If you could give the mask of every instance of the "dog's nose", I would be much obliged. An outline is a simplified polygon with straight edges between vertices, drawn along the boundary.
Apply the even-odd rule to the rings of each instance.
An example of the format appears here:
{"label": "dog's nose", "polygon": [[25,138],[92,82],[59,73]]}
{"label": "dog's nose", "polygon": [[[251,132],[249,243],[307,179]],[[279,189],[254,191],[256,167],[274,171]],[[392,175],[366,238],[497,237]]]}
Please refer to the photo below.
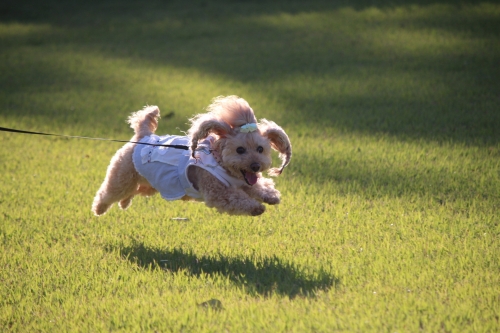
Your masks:
{"label": "dog's nose", "polygon": [[250,166],[251,170],[255,172],[258,172],[260,169],[260,164],[258,163],[252,163]]}

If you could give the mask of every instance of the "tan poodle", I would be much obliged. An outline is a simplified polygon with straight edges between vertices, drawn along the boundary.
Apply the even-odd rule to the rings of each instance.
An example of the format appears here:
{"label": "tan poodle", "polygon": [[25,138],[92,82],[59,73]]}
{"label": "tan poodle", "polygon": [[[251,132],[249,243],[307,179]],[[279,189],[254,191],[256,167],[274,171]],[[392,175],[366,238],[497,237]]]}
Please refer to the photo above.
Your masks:
{"label": "tan poodle", "polygon": [[[265,210],[263,203],[274,205],[280,203],[280,192],[274,188],[274,183],[271,179],[262,177],[262,172],[266,171],[273,176],[279,175],[290,161],[292,153],[291,143],[283,129],[273,122],[263,119],[257,123],[253,110],[245,100],[236,96],[216,97],[205,113],[197,115],[190,120],[191,126],[186,136],[169,135],[160,137],[154,134],[161,114],[157,106],[149,106],[132,114],[128,120],[135,133],[130,143],[125,144],[112,158],[104,181],[94,199],[92,210],[96,215],[103,215],[116,201],[123,210],[129,207],[134,196],[139,194],[149,196],[159,192],[165,200],[191,200],[204,201],[208,207],[215,207],[218,211],[239,215],[261,215]],[[271,149],[278,151],[282,160],[282,168],[271,168]]]}

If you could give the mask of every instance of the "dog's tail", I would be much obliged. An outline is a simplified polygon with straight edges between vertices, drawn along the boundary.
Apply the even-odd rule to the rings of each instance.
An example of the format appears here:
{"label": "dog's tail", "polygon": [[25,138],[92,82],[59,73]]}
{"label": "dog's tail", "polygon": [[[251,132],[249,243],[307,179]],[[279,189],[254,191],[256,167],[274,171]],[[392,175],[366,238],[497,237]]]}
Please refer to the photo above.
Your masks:
{"label": "dog's tail", "polygon": [[138,140],[144,137],[152,134],[156,131],[158,124],[158,120],[160,117],[160,109],[156,106],[146,106],[143,110],[132,113],[128,118],[128,122],[130,126],[135,132],[135,139]]}

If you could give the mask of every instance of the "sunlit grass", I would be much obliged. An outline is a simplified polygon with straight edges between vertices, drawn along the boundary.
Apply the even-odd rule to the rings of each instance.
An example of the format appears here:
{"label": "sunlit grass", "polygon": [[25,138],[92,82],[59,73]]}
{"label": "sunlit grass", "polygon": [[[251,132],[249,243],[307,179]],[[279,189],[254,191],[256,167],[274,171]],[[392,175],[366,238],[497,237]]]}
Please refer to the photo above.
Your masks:
{"label": "sunlit grass", "polygon": [[[158,104],[164,116],[158,132],[178,134],[187,129],[187,118],[200,111],[217,95],[237,94],[247,99],[260,117],[277,121],[289,133],[294,149],[293,161],[276,183],[283,195],[282,203],[256,218],[223,216],[201,204],[165,201],[158,197],[137,198],[126,212],[115,207],[98,219],[89,212],[92,199],[119,144],[0,133],[2,182],[0,204],[0,331],[91,331],[294,332],[369,331],[490,332],[498,329],[499,246],[500,172],[498,76],[500,7],[493,3],[455,5],[448,1],[428,5],[399,1],[392,3],[253,2],[159,3],[151,1],[141,4],[116,2],[48,3],[44,5],[27,3],[0,17],[0,126],[57,133],[126,139],[132,134],[125,121],[128,114],[147,104]],[[223,308],[205,306],[210,299],[218,300]]]}

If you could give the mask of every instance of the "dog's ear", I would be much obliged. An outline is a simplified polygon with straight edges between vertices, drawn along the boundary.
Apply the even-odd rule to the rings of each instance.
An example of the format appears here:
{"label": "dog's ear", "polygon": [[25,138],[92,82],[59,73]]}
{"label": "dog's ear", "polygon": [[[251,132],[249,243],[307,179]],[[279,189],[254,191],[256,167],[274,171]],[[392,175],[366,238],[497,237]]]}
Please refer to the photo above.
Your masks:
{"label": "dog's ear", "polygon": [[188,134],[191,138],[191,146],[193,157],[199,141],[200,140],[204,139],[212,133],[216,134],[220,137],[225,137],[231,133],[232,129],[230,125],[225,122],[214,119],[202,119],[202,117],[195,118],[191,119],[193,126],[189,129]]}
{"label": "dog's ear", "polygon": [[282,164],[280,168],[272,168],[267,172],[272,176],[276,176],[280,175],[285,167],[289,164],[292,154],[292,148],[291,143],[287,135],[283,129],[275,123],[271,121],[265,119],[261,119],[259,128],[262,134],[269,139],[272,148],[279,152],[280,157],[282,161]]}

